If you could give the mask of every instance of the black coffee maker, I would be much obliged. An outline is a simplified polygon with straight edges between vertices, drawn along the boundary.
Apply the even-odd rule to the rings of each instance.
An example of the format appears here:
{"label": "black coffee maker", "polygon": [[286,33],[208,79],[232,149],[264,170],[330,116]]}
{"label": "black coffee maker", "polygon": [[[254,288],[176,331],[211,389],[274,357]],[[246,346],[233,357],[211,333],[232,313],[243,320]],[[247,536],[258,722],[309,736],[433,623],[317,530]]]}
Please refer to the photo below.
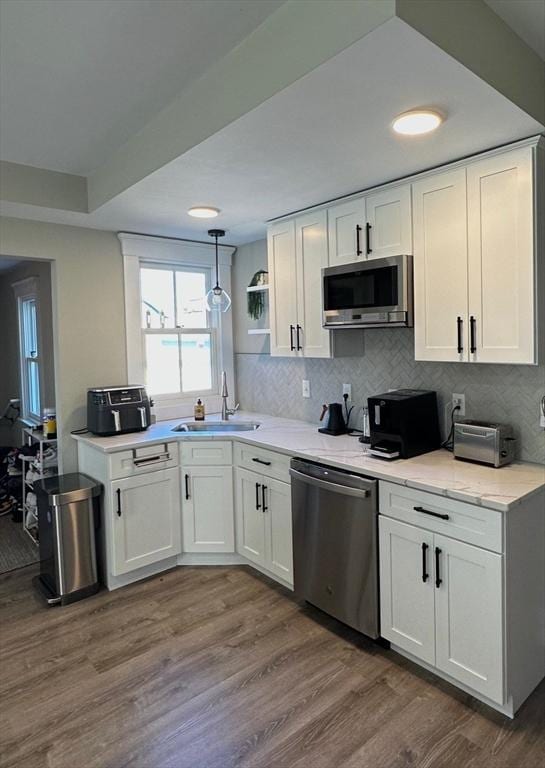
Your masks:
{"label": "black coffee maker", "polygon": [[343,406],[339,403],[333,403],[328,405],[324,403],[320,420],[322,422],[327,413],[327,421],[326,426],[319,428],[319,432],[335,436],[345,434],[348,432],[347,426],[343,414]]}

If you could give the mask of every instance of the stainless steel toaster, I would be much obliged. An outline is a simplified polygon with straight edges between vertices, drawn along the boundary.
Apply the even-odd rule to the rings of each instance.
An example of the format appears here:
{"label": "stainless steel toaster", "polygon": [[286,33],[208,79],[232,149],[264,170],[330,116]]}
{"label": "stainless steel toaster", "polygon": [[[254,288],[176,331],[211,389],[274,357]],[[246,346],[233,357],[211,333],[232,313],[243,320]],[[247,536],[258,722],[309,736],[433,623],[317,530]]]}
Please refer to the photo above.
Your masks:
{"label": "stainless steel toaster", "polygon": [[514,460],[516,441],[513,435],[513,430],[511,426],[505,424],[468,420],[457,422],[454,426],[454,432],[453,449],[455,458],[470,461],[486,464],[496,467],[504,466]]}

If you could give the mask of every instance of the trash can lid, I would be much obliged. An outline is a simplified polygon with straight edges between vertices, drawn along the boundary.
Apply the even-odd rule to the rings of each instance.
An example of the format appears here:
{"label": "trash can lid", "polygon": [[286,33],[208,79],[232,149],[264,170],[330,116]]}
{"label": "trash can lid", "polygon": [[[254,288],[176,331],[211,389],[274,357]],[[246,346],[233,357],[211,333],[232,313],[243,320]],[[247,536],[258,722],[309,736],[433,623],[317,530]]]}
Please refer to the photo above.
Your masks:
{"label": "trash can lid", "polygon": [[78,501],[86,500],[99,495],[102,489],[102,484],[87,475],[80,473],[69,473],[67,474],[48,477],[34,483],[34,486],[38,493],[44,493],[48,496],[49,504],[54,506],[58,506]]}

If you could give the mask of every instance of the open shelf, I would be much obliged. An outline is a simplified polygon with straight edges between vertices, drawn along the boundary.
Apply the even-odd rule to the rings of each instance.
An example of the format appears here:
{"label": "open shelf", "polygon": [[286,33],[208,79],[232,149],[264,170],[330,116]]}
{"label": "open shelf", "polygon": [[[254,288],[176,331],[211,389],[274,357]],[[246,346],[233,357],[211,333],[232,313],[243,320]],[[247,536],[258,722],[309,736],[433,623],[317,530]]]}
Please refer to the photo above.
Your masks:
{"label": "open shelf", "polygon": [[267,291],[269,290],[269,286],[268,284],[264,284],[262,285],[252,286],[248,286],[246,289],[247,293],[260,292]]}
{"label": "open shelf", "polygon": [[270,329],[248,329],[247,333],[249,334],[247,335],[270,335],[271,331]]}

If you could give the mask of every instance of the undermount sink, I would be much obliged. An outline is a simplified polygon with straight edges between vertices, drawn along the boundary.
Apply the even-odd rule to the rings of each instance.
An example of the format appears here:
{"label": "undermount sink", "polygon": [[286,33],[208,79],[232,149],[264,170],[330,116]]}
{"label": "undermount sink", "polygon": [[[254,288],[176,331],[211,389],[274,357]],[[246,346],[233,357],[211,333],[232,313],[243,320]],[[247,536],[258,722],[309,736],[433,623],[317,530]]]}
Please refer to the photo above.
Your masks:
{"label": "undermount sink", "polygon": [[225,421],[205,421],[203,422],[190,422],[182,423],[174,427],[172,431],[179,432],[228,432],[251,431],[258,429],[260,424],[256,422],[246,421],[235,421],[231,422]]}

